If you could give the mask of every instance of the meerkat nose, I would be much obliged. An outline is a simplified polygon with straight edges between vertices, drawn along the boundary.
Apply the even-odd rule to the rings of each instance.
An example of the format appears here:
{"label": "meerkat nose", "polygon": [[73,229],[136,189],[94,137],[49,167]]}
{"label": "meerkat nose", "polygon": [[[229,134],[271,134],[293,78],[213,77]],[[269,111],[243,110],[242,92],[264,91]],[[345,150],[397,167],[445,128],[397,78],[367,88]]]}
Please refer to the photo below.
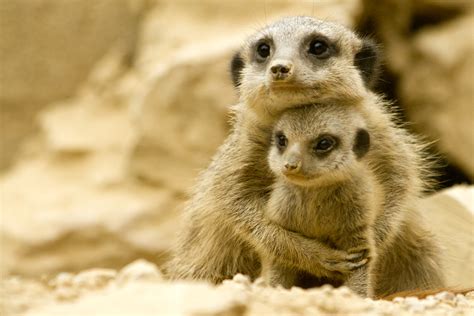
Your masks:
{"label": "meerkat nose", "polygon": [[279,73],[283,73],[281,74],[288,73],[290,70],[289,66],[280,64],[278,64],[271,67],[271,69],[272,73],[276,74]]}
{"label": "meerkat nose", "polygon": [[275,61],[275,62],[270,68],[272,75],[275,80],[280,80],[287,79],[291,74],[292,69],[293,67],[292,63],[288,61],[284,61],[280,60],[281,61]]}
{"label": "meerkat nose", "polygon": [[287,172],[297,172],[299,170],[300,166],[300,162],[298,161],[299,162],[293,161],[295,162],[286,162],[284,165],[285,168]]}

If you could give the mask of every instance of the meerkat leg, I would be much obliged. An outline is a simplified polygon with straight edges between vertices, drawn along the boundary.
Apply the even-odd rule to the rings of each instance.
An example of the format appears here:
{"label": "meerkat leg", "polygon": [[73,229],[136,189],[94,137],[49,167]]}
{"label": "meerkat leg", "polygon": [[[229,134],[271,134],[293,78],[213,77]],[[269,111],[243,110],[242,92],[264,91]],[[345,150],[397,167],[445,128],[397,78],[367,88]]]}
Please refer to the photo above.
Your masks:
{"label": "meerkat leg", "polygon": [[262,273],[261,275],[267,285],[272,286],[276,286],[280,285],[288,289],[296,285],[298,274],[296,270],[267,258],[262,258]]}
{"label": "meerkat leg", "polygon": [[409,221],[402,223],[401,229],[391,244],[378,259],[374,267],[374,296],[381,297],[398,292],[414,290],[424,290],[444,287],[444,278],[438,255],[438,248],[429,232],[425,230],[414,221]]}
{"label": "meerkat leg", "polygon": [[[357,237],[357,234],[354,234],[353,239],[350,245],[355,249],[367,249],[367,255],[366,264],[353,271],[352,273],[348,275],[343,285],[347,286],[352,290],[359,295],[363,297],[373,297],[373,288],[371,284],[371,275],[372,267],[376,254],[375,247],[371,238],[367,239],[363,236]],[[360,247],[356,247],[357,244]]]}
{"label": "meerkat leg", "polygon": [[363,297],[370,297],[372,293],[369,284],[369,266],[365,265],[352,273],[344,283],[344,285],[348,287],[352,290],[359,295]]}

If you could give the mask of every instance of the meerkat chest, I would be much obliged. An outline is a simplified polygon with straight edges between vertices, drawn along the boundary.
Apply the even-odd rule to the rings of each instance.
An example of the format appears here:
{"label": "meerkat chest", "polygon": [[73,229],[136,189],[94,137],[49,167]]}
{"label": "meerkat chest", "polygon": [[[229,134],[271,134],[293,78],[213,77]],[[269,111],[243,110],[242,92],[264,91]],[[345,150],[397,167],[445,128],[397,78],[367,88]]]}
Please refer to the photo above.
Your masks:
{"label": "meerkat chest", "polygon": [[342,187],[335,190],[327,188],[322,188],[321,190],[299,191],[283,185],[275,187],[270,196],[269,202],[266,211],[266,215],[268,219],[286,229],[300,233],[311,238],[326,238],[349,231],[359,224],[363,219],[360,208],[353,206],[359,204],[355,201],[357,197],[347,191]]}

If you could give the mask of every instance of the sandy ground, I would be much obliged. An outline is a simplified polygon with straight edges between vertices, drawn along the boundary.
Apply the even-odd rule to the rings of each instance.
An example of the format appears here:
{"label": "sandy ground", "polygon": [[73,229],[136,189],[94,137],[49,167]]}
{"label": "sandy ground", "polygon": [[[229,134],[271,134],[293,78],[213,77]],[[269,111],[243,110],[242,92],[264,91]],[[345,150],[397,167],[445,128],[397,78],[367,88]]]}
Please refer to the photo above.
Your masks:
{"label": "sandy ground", "polygon": [[299,288],[285,289],[264,287],[259,280],[252,284],[244,275],[239,275],[217,287],[206,283],[174,282],[165,281],[156,266],[144,260],[137,260],[119,271],[108,269],[92,269],[76,274],[62,273],[49,280],[36,281],[14,278],[2,281],[0,310],[2,315],[52,316],[57,315],[134,315],[267,315],[422,315],[474,315],[474,292],[462,295],[443,292],[420,300],[414,297],[398,298],[391,301],[364,299],[351,292],[348,288],[343,287],[336,289],[326,286],[317,289],[305,290]]}

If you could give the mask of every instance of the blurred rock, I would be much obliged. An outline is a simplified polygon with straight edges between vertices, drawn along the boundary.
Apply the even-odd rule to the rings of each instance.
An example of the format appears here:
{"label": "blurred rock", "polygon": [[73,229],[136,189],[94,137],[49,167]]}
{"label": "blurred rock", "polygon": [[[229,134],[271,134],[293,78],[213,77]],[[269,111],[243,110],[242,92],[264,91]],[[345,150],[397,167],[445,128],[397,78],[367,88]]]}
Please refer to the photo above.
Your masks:
{"label": "blurred rock", "polygon": [[0,170],[5,168],[14,157],[21,141],[34,130],[35,115],[47,103],[72,96],[78,87],[87,77],[93,66],[111,47],[120,43],[131,53],[135,47],[141,0],[110,0],[90,1],[72,0],[68,1],[54,0],[38,0],[34,1],[24,0],[0,0],[0,59],[1,63],[0,80],[0,108],[2,119],[2,132],[0,138]]}
{"label": "blurred rock", "polygon": [[474,63],[474,42],[472,38],[474,24],[473,1],[430,1],[424,0],[410,1],[404,0],[400,1],[390,0],[379,1],[365,0],[367,31],[375,33],[382,41],[386,55],[386,66],[400,80],[395,93],[410,123],[409,127],[429,140],[434,141],[437,148],[451,163],[460,168],[473,180],[474,176],[474,135],[473,131],[474,113],[473,103],[474,97],[473,83]]}
{"label": "blurred rock", "polygon": [[404,71],[400,87],[400,97],[406,104],[406,115],[415,123],[413,127],[417,132],[427,135],[430,140],[436,141],[436,146],[456,165],[474,179],[474,133],[473,129],[474,119],[474,92],[473,85],[474,63],[474,42],[472,35],[474,28],[474,15],[467,15],[437,27],[428,28],[419,32],[413,39],[412,53],[415,57],[412,64]]}
{"label": "blurred rock", "polygon": [[[196,3],[166,1],[149,14],[145,22],[142,40],[148,41],[137,58],[137,68],[143,73],[148,73],[151,78],[144,93],[143,103],[138,106],[137,128],[139,132],[137,143],[130,160],[131,173],[142,180],[178,190],[190,187],[199,171],[205,167],[216,149],[224,140],[229,128],[229,107],[238,100],[230,81],[229,66],[231,57],[248,34],[255,31],[255,21],[272,20],[281,15],[300,14],[309,13],[313,8],[308,2],[270,1],[266,4],[255,2],[223,3],[215,1],[205,1],[206,6]],[[314,12],[318,16],[327,18],[332,17],[345,24],[354,24],[352,16],[359,7],[357,1],[348,1],[340,3],[327,3],[317,7]]]}
{"label": "blurred rock", "polygon": [[474,288],[474,266],[468,263],[474,262],[474,186],[456,186],[456,187],[442,191],[424,200],[420,206],[425,219],[431,229],[442,247],[443,253],[442,259],[448,285],[454,288]]}
{"label": "blurred rock", "polygon": [[134,181],[128,177],[127,161],[135,139],[135,132],[123,92],[134,86],[123,66],[125,58],[120,49],[106,56],[91,75],[89,82],[74,99],[57,104],[41,114],[42,137],[38,138],[30,153],[0,179],[2,218],[0,225],[0,245],[2,249],[1,272],[28,275],[65,271],[75,271],[90,267],[115,267],[123,265],[138,257],[152,258],[156,262],[161,262],[175,229],[174,212],[181,198],[171,191],[164,188],[150,187]]}
{"label": "blurred rock", "polygon": [[[87,79],[78,86],[73,97],[52,103],[38,114],[40,132],[30,139],[15,166],[0,176],[1,207],[0,244],[2,251],[0,273],[35,276],[66,271],[72,272],[94,267],[119,268],[129,262],[142,257],[160,265],[164,261],[177,232],[177,217],[187,193],[200,169],[204,168],[229,131],[229,106],[237,101],[228,72],[229,58],[246,36],[265,23],[283,15],[314,13],[323,18],[331,18],[352,26],[361,7],[358,0],[326,2],[318,6],[306,1],[226,2],[208,0],[199,2],[181,1],[147,1],[146,11],[135,1],[126,2],[133,7],[111,8],[110,14],[118,19],[120,10],[137,12],[136,33],[132,50],[126,45],[114,45],[97,33],[98,47],[110,47],[101,59],[98,53],[92,71],[84,64],[82,70]],[[131,34],[123,28],[133,28],[125,17],[115,31],[124,33],[125,39]],[[64,299],[73,298],[78,293],[65,289],[57,295]],[[72,19],[71,28],[82,30],[79,20]],[[59,79],[47,82],[49,89],[63,82]],[[112,5],[110,1],[99,2],[90,8]],[[115,19],[110,20],[103,32],[113,29]],[[84,38],[82,45],[95,46],[92,39]],[[53,56],[46,56],[46,63],[54,62]],[[71,53],[67,56],[75,61],[80,58]],[[64,40],[59,35],[50,39]],[[64,79],[69,88],[74,86]],[[67,25],[61,25],[67,33]],[[92,21],[89,28],[96,27]],[[83,38],[78,36],[75,44]],[[58,63],[67,63],[62,58]],[[79,4],[74,1],[66,5]],[[19,85],[22,90],[29,87]]]}
{"label": "blurred rock", "polygon": [[122,269],[117,277],[118,284],[123,284],[128,282],[141,280],[142,281],[159,281],[163,279],[163,277],[161,273],[155,265],[143,259],[139,259],[129,264]]}
{"label": "blurred rock", "polygon": [[156,81],[153,89],[144,100],[142,113],[138,124],[141,134],[130,160],[130,167],[133,174],[141,179],[178,190],[182,190],[191,186],[198,171],[204,168],[208,163],[210,158],[226,136],[229,128],[228,106],[235,101],[235,96],[226,71],[231,56],[226,51],[226,54],[201,56],[197,59],[190,59],[165,71]]}

